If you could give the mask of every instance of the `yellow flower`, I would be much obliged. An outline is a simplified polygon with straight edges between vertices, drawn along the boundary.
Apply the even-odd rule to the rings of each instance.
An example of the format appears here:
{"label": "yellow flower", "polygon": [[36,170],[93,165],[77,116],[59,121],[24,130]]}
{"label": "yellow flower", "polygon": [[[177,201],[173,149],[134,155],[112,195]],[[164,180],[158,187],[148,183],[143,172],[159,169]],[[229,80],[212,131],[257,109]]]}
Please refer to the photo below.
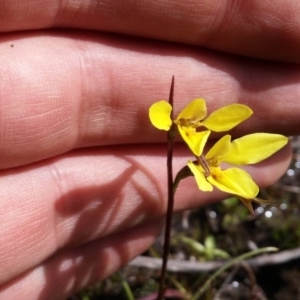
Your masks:
{"label": "yellow flower", "polygon": [[254,133],[242,137],[231,142],[231,135],[226,135],[217,142],[204,157],[203,155],[199,157],[197,162],[188,161],[188,166],[195,177],[199,189],[203,191],[212,191],[214,186],[220,190],[227,193],[236,195],[245,201],[256,197],[259,191],[258,187],[249,174],[245,171],[239,168],[231,167],[224,170],[220,167],[222,162],[236,165],[255,164],[267,158],[279,150],[288,143],[288,138],[278,134]]}
{"label": "yellow flower", "polygon": [[[245,105],[237,104],[232,104],[221,108],[212,113],[206,119],[207,111],[206,104],[204,99],[199,98],[195,99],[182,110],[174,122],[178,126],[178,130],[180,134],[189,147],[196,156],[200,156],[210,133],[210,130],[217,132],[228,131],[243,121],[250,117],[253,112],[250,108]],[[149,110],[149,116],[152,124],[158,129],[167,131],[171,128],[172,122],[170,116],[172,108],[170,104],[164,100],[154,103]],[[206,127],[209,131],[196,132],[197,128],[202,126]]]}

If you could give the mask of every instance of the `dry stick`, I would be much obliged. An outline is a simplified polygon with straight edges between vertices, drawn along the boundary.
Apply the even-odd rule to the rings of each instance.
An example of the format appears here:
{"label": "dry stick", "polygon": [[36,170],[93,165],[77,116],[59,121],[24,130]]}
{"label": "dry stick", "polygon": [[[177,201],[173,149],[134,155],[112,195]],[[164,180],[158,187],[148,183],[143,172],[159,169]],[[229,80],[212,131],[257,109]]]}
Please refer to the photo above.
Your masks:
{"label": "dry stick", "polygon": [[[193,274],[197,273],[210,272],[214,271],[223,266],[225,262],[223,261],[200,262],[194,261],[186,261],[172,260],[172,259],[168,261],[168,266],[167,270],[170,272],[183,273],[189,273]],[[269,254],[266,256],[261,256],[247,260],[246,262],[252,267],[260,267],[274,265],[283,264],[300,258],[300,247],[288,250],[284,250],[274,254]],[[161,266],[161,259],[150,257],[142,256],[138,256],[128,264],[131,266],[137,267],[141,267],[153,270],[158,270]]]}
{"label": "dry stick", "polygon": [[[170,246],[170,237],[172,220],[173,212],[174,201],[173,178],[172,158],[173,156],[173,143],[174,139],[173,132],[173,123],[170,129],[167,134],[168,147],[167,154],[167,165],[168,187],[168,200],[166,220],[164,240],[163,257],[163,261],[161,271],[161,276],[159,286],[159,290],[157,300],[162,300],[164,295],[165,289],[164,285],[165,281],[167,265],[168,258]],[[170,90],[169,99],[169,104],[173,107],[174,87],[174,76],[173,76]],[[173,120],[173,108],[171,112],[171,120]]]}

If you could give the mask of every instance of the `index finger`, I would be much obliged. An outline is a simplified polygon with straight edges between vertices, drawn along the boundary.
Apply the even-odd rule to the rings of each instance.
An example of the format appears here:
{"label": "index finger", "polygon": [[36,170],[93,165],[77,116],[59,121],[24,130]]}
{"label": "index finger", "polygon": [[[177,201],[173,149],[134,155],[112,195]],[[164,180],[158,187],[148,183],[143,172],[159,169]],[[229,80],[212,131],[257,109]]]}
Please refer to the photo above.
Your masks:
{"label": "index finger", "polygon": [[151,42],[146,43],[127,38],[109,38],[105,35],[49,31],[7,35],[7,39],[0,44],[2,80],[0,82],[1,119],[0,144],[0,168],[7,168],[26,164],[60,154],[76,148],[109,145],[165,142],[165,133],[155,130],[150,123],[148,116],[148,108],[156,101],[168,97],[170,82],[172,75],[176,77],[174,105],[175,115],[192,99],[201,97],[207,100],[209,113],[222,106],[232,103],[245,103],[254,110],[254,115],[235,129],[234,135],[239,136],[246,133],[260,131],[268,132],[295,133],[299,131],[299,87],[300,71],[294,66],[283,64],[275,64],[244,60],[227,56],[214,55],[194,48]]}
{"label": "index finger", "polygon": [[300,26],[299,13],[300,7],[297,1],[288,0],[284,1],[278,0],[272,1],[272,5],[267,1],[199,1],[195,0],[179,1],[172,0],[160,1],[131,0],[123,1],[112,1],[108,0],[100,1],[85,0],[77,1],[62,1],[58,0],[44,1],[33,1],[25,0],[21,3],[17,1],[2,1],[0,3],[1,8],[0,15],[2,21],[0,25],[0,31],[15,31],[56,27],[87,29],[100,31],[120,33],[130,35],[184,43],[252,57],[293,62],[299,62],[300,42],[299,36]]}

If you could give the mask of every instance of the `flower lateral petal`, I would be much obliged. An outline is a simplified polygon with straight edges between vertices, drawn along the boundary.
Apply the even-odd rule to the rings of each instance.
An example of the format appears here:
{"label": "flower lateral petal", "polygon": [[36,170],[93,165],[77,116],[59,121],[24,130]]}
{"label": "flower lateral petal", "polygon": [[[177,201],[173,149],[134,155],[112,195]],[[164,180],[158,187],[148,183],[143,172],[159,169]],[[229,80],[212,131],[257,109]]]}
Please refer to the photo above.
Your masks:
{"label": "flower lateral petal", "polygon": [[257,195],[259,191],[258,187],[249,174],[245,171],[238,168],[230,168],[225,170],[221,170],[218,166],[217,168],[211,168],[211,175],[207,179],[211,184],[215,186],[220,190],[227,193],[236,195],[242,197],[246,199],[252,199]]}
{"label": "flower lateral petal", "polygon": [[232,104],[221,108],[215,111],[206,118],[202,123],[207,129],[217,132],[227,131],[238,125],[240,123],[247,119],[251,116],[253,112],[248,106],[240,104]]}
{"label": "flower lateral petal", "polygon": [[235,165],[254,164],[259,162],[269,157],[285,146],[288,142],[288,138],[282,135],[277,134],[259,133],[254,133],[242,137],[235,140],[231,143],[231,149],[227,156],[224,159],[225,162]]}
{"label": "flower lateral petal", "polygon": [[194,154],[195,155],[199,157],[202,153],[211,131],[207,130],[207,131],[198,132],[197,133],[195,128],[178,126],[178,130],[181,136],[186,143],[190,149]]}
{"label": "flower lateral petal", "polygon": [[188,163],[187,164],[194,176],[199,189],[205,192],[210,192],[213,190],[213,186],[207,181],[200,166],[195,165],[192,161],[188,161]]}
{"label": "flower lateral petal", "polygon": [[153,126],[161,130],[163,130],[168,131],[172,125],[172,121],[170,117],[171,111],[172,111],[172,107],[169,102],[165,101],[166,100],[161,100],[151,105],[149,109],[149,117],[151,122]]}
{"label": "flower lateral petal", "polygon": [[189,122],[194,123],[201,120],[206,117],[207,111],[206,104],[204,99],[200,98],[196,98],[185,107],[180,113],[176,119],[176,123],[183,126],[187,125],[191,125],[189,124],[185,124],[185,122]]}

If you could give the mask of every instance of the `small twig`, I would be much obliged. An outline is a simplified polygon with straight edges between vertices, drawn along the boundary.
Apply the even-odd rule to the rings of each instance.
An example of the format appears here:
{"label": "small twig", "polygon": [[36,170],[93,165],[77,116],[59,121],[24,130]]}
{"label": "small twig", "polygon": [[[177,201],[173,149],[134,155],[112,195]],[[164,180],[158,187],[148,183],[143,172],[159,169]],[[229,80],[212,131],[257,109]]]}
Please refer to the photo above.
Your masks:
{"label": "small twig", "polygon": [[254,272],[252,268],[246,261],[242,261],[240,264],[240,265],[246,272],[248,276],[248,278],[250,282],[251,295],[251,299],[256,300],[254,299],[266,300],[268,299],[260,287],[258,286]]}
{"label": "small twig", "polygon": [[251,267],[246,261],[242,261],[239,265],[240,265],[240,267],[244,269],[244,270],[247,274],[249,280],[249,284],[251,291],[253,291],[257,283],[255,275]]}
{"label": "small twig", "polygon": [[[188,272],[191,273],[208,272],[216,270],[225,263],[221,261],[205,262],[189,261],[184,261],[169,259],[168,262],[167,269],[169,272],[184,273]],[[129,263],[130,266],[139,267],[145,268],[153,270],[157,270],[161,268],[162,262],[162,258],[157,258],[145,256],[138,256]]]}
{"label": "small twig", "polygon": [[[172,157],[173,159],[173,143],[174,139],[173,132],[173,124],[168,132],[168,136],[167,138],[168,142],[167,163],[168,187],[168,202],[166,220],[164,240],[163,259],[161,271],[161,275],[157,300],[162,300],[164,295],[165,287],[165,281],[167,266],[168,257],[170,248],[170,238],[172,221],[174,202],[173,178]],[[170,90],[169,99],[169,104],[173,107],[174,87],[174,76],[173,76]],[[171,112],[171,120],[173,120],[173,108]]]}
{"label": "small twig", "polygon": [[233,268],[233,269],[226,278],[217,292],[214,297],[213,300],[217,300],[221,298],[220,297],[223,292],[223,291],[232,280],[235,275],[239,269],[241,267],[238,265]]}

